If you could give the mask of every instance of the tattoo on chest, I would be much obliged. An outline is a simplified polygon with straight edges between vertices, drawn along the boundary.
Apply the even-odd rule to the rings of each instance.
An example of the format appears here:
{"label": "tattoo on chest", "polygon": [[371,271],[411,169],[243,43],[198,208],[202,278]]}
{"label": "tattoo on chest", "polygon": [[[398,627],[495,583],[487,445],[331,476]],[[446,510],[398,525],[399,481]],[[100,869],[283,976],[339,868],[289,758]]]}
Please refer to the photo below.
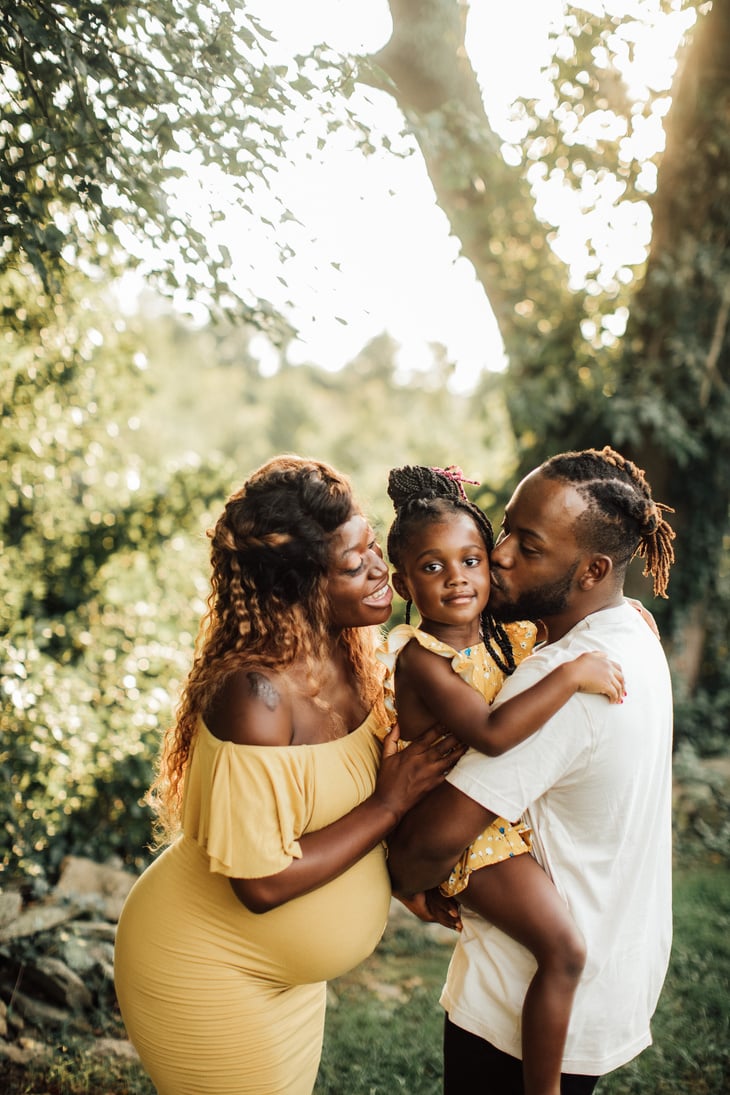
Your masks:
{"label": "tattoo on chest", "polygon": [[272,711],[276,709],[280,702],[280,696],[278,692],[269,680],[259,673],[251,672],[247,674],[250,687],[251,695],[261,700],[268,709]]}

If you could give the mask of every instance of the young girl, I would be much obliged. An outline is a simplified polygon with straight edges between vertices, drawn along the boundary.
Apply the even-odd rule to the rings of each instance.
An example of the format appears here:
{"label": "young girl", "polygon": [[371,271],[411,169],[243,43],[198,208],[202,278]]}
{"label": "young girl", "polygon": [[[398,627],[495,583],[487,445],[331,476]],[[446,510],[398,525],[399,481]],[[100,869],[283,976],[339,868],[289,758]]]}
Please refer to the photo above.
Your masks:
{"label": "young girl", "polygon": [[[493,531],[485,514],[466,497],[459,468],[404,467],[390,471],[388,491],[397,513],[387,543],[396,591],[407,601],[406,624],[393,628],[378,656],[387,666],[386,703],[397,717],[402,740],[411,741],[435,723],[466,744],[488,755],[498,755],[536,732],[576,691],[605,694],[613,704],[623,701],[623,677],[618,666],[600,653],[585,653],[553,670],[546,678],[491,712],[489,707],[504,680],[533,648],[537,631],[533,623],[499,624],[487,612],[490,587],[489,554],[493,546]],[[559,1095],[561,1064],[573,998],[586,959],[583,940],[559,894],[530,852],[529,829],[522,823],[499,818],[468,847],[441,888],[442,899],[429,895],[428,906],[449,899],[451,917],[458,917],[455,898],[526,946],[537,960],[537,971],[524,1000],[522,1022],[523,1075],[526,1095]],[[422,618],[418,629],[408,623],[412,602]],[[426,897],[413,901],[413,911],[425,911]]]}

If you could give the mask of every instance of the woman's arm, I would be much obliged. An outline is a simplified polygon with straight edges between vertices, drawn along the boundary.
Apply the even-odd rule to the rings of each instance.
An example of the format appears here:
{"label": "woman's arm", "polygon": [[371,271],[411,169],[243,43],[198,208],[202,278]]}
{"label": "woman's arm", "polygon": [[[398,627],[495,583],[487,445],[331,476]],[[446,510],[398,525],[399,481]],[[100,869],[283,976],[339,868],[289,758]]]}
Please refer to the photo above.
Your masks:
{"label": "woman's arm", "polygon": [[[406,750],[397,751],[398,729],[391,730],[383,744],[383,754],[374,792],[368,799],[329,826],[300,838],[301,858],[295,859],[282,871],[262,878],[232,879],[231,885],[239,900],[254,913],[263,913],[330,881],[345,871],[380,842],[419,799],[441,782],[465,750],[462,745],[439,728],[432,728]],[[229,676],[205,715],[206,725],[216,737],[243,745],[289,746],[293,737],[292,705],[284,682],[272,675],[242,670]]]}
{"label": "woman's arm", "polygon": [[432,728],[405,750],[397,750],[398,730],[393,728],[384,741],[382,760],[375,789],[369,798],[329,826],[300,838],[301,858],[293,860],[282,872],[264,878],[231,880],[231,885],[239,900],[254,913],[263,913],[325,884],[340,875],[384,839],[412,807],[429,791],[439,785],[465,750],[452,736],[444,736],[440,729]]}
{"label": "woman's arm", "polygon": [[459,740],[487,755],[496,756],[515,746],[537,731],[577,691],[605,694],[613,704],[623,702],[624,680],[619,666],[600,652],[587,652],[559,666],[534,685],[492,710],[480,693],[457,675],[447,660],[412,641],[402,652],[396,682],[396,698],[400,721],[404,721],[404,733],[409,733],[405,718],[401,713],[401,701],[404,714],[409,710],[409,694],[417,696],[421,704],[428,709],[432,722],[438,722]]}

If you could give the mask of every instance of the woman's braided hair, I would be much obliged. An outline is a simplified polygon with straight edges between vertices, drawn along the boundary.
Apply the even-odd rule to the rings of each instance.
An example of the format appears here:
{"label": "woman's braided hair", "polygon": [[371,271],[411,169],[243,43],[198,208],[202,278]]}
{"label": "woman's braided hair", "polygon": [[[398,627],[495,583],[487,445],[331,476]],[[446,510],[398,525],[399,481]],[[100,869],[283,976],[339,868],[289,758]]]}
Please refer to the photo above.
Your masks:
{"label": "woman's braided hair", "polygon": [[[468,499],[462,484],[477,481],[465,479],[459,467],[451,466],[444,469],[432,467],[408,465],[390,470],[388,482],[388,494],[394,504],[395,518],[388,533],[387,544],[388,557],[396,570],[404,570],[404,554],[415,531],[427,523],[441,520],[456,512],[466,513],[472,518],[483,539],[487,552],[491,553],[494,543],[492,526],[486,514],[473,502]],[[502,624],[496,621],[490,613],[487,605],[481,615],[482,635],[496,663],[503,672],[510,674],[515,668],[514,656],[509,638]]]}
{"label": "woman's braided hair", "polygon": [[645,560],[644,575],[653,577],[653,595],[666,598],[670,570],[675,558],[673,544],[675,533],[664,517],[664,512],[674,512],[670,507],[654,501],[643,470],[607,445],[602,450],[590,449],[559,454],[546,461],[539,469],[548,477],[572,483],[585,498],[588,508],[576,523],[576,535],[587,549],[609,555],[622,571],[636,554]]}
{"label": "woman's braided hair", "polygon": [[[184,772],[200,717],[227,676],[241,667],[281,672],[298,659],[308,667],[309,686],[316,699],[322,652],[329,644],[331,616],[327,588],[330,536],[357,510],[349,480],[326,464],[292,455],[277,456],[258,469],[228,500],[214,528],[207,533],[211,541],[211,590],[191,671],[185,684],[174,724],[165,734],[158,774],[148,797],[156,812],[162,837],[169,838],[180,824]],[[381,669],[374,656],[376,628],[350,628],[340,637],[365,702],[372,706],[377,702],[382,690]]]}

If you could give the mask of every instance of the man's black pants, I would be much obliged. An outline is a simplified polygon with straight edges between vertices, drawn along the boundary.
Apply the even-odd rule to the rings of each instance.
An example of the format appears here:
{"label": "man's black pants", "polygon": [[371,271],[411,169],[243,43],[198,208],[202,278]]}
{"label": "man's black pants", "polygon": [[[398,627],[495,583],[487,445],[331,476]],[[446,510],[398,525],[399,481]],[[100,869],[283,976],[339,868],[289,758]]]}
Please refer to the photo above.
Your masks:
{"label": "man's black pants", "polygon": [[[481,1038],[454,1025],[446,1016],[444,1036],[444,1095],[524,1095],[521,1061],[499,1050]],[[591,1095],[600,1077],[563,1074],[561,1081],[561,1095]]]}

